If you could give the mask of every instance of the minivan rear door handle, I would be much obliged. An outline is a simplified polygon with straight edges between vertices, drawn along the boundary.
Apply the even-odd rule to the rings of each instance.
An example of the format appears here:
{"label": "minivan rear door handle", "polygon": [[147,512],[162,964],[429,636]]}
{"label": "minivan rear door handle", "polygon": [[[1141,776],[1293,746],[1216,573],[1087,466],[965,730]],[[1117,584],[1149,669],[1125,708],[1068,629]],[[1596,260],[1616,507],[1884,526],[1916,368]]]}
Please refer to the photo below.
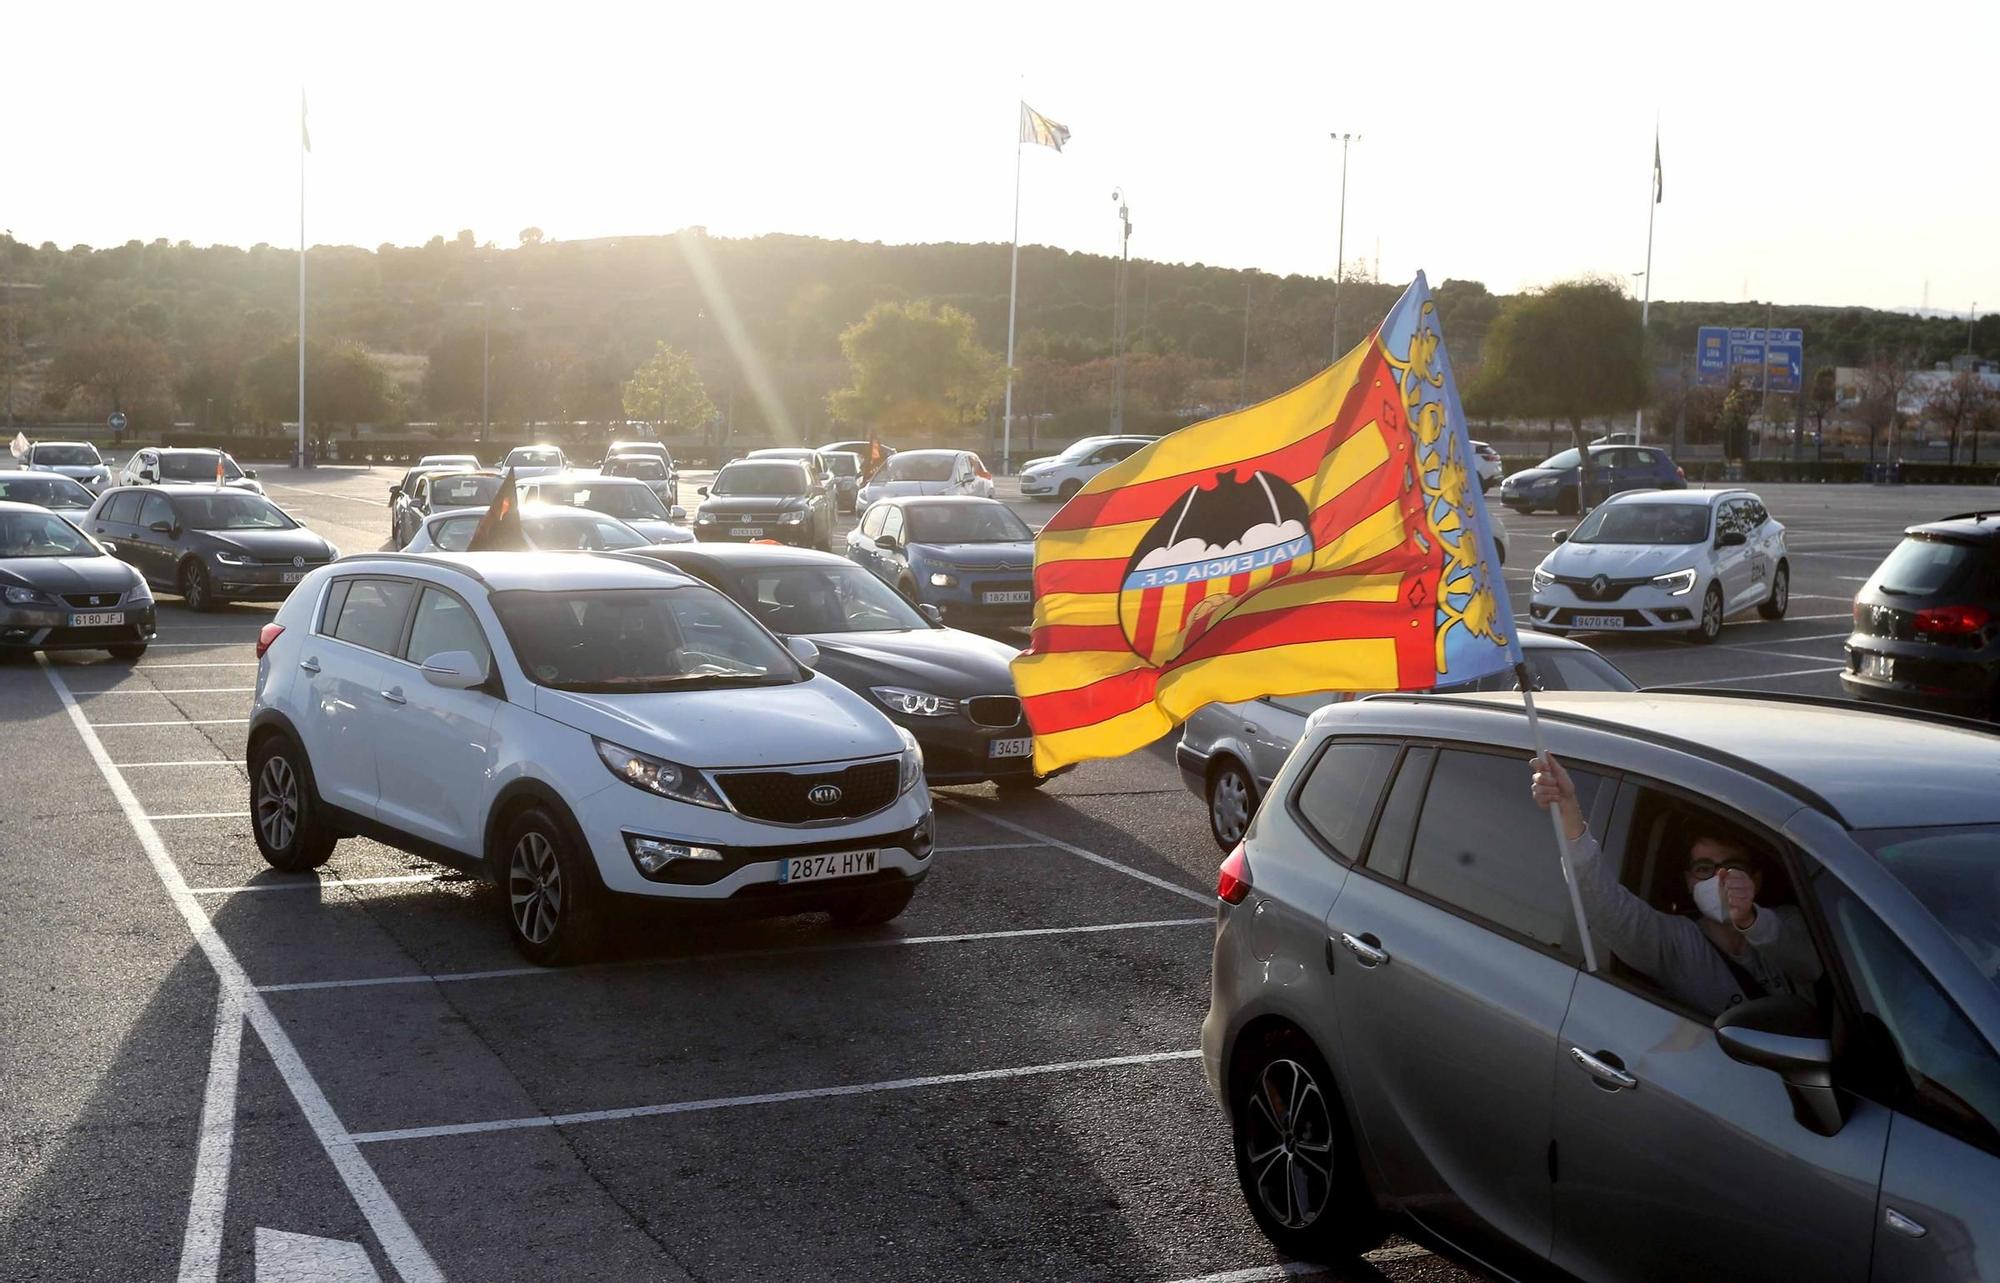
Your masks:
{"label": "minivan rear door handle", "polygon": [[318,674],[321,670],[321,666],[316,657],[309,657],[299,661],[298,668],[310,674]]}
{"label": "minivan rear door handle", "polygon": [[1342,932],[1339,937],[1341,944],[1357,956],[1367,968],[1386,964],[1391,960],[1389,953],[1380,947],[1380,942],[1373,934],[1365,933],[1358,937],[1352,934]]}
{"label": "minivan rear door handle", "polygon": [[1574,1046],[1570,1050],[1570,1057],[1596,1080],[1610,1090],[1633,1089],[1639,1085],[1636,1077],[1625,1071],[1621,1063],[1610,1052],[1591,1053]]}

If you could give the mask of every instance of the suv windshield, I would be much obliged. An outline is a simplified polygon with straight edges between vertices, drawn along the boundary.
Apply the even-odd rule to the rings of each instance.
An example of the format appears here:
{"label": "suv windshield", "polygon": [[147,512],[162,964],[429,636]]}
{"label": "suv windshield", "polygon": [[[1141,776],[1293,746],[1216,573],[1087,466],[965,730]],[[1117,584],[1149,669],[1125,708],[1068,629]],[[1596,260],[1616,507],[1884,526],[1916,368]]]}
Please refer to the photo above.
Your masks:
{"label": "suv windshield", "polygon": [[823,564],[767,567],[744,571],[737,577],[733,597],[775,633],[832,633],[922,629],[930,627],[906,600],[865,569],[855,565]]}
{"label": "suv windshield", "polygon": [[1857,831],[1853,836],[1928,909],[1989,982],[2000,987],[2000,824]]}
{"label": "suv windshield", "polygon": [[1953,590],[1963,578],[1968,569],[1977,565],[1986,550],[1974,545],[1935,538],[1906,537],[1889,555],[1875,572],[1874,589],[1887,594],[1925,596]]}
{"label": "suv windshield", "polygon": [[[160,474],[162,479],[189,482],[213,481],[216,474],[217,454],[210,452],[193,452],[189,453],[163,453],[160,457]],[[222,455],[223,473],[226,479],[240,479],[243,474],[233,461]]]}
{"label": "suv windshield", "polygon": [[268,500],[257,494],[178,495],[172,498],[181,525],[187,529],[202,531],[223,530],[296,529],[296,523]]}
{"label": "suv windshield", "polygon": [[87,445],[37,445],[32,448],[29,460],[36,465],[62,467],[98,467],[102,462],[94,447]]}
{"label": "suv windshield", "polygon": [[687,583],[671,587],[564,592],[517,590],[493,593],[490,601],[524,670],[535,682],[560,690],[603,693],[788,684],[801,680],[801,670],[789,652],[717,591]]}
{"label": "suv windshield", "polygon": [[625,520],[639,519],[668,520],[670,515],[653,490],[643,484],[584,484],[537,487],[536,498],[541,502],[583,508]]}
{"label": "suv windshield", "polygon": [[49,513],[0,512],[0,558],[27,558],[101,555],[95,545],[66,520]]}
{"label": "suv windshield", "polygon": [[805,470],[802,464],[788,462],[738,463],[727,465],[718,475],[711,489],[711,494],[720,496],[741,495],[755,496],[770,495],[798,496],[807,493]]}
{"label": "suv windshield", "polygon": [[1033,540],[1033,534],[1019,517],[1003,505],[971,504],[933,504],[906,508],[909,524],[908,543],[953,543],[1024,542]]}
{"label": "suv windshield", "polygon": [[35,504],[46,508],[63,510],[88,509],[94,501],[92,495],[78,483],[60,475],[46,474],[37,476],[0,478],[0,500]]}
{"label": "suv windshield", "polygon": [[883,468],[880,476],[889,481],[939,482],[950,480],[956,465],[956,457],[952,455],[913,455],[905,453],[892,457]]}
{"label": "suv windshield", "polygon": [[1704,504],[1672,503],[1609,504],[1598,508],[1578,526],[1568,539],[1570,543],[1655,545],[1660,544],[1692,545],[1704,542],[1708,538],[1709,508]]}

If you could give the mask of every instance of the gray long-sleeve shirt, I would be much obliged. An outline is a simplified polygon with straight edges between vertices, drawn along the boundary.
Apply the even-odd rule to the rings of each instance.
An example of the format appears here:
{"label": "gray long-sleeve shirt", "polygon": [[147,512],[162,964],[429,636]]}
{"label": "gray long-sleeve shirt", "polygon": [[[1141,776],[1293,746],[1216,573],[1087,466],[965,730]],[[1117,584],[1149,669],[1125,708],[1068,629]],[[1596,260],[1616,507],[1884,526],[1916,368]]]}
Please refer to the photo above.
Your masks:
{"label": "gray long-sleeve shirt", "polygon": [[[1608,947],[1622,962],[1649,977],[1672,997],[1710,1018],[1747,999],[1744,987],[1726,961],[1722,949],[1698,919],[1660,911],[1624,887],[1606,861],[1595,838],[1586,832],[1570,851],[1592,940]],[[1720,924],[1723,931],[1737,936],[1745,947],[1730,958],[1770,995],[1802,993],[1820,976],[1820,962],[1797,908],[1759,906],[1752,926],[1740,932],[1732,925]]]}

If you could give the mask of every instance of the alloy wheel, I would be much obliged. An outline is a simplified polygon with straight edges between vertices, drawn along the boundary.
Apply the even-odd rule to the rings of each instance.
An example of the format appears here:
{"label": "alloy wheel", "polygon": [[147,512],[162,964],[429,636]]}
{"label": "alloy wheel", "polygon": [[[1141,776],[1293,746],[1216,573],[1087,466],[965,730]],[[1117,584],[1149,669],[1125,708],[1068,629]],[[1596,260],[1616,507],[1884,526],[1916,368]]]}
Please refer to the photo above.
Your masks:
{"label": "alloy wheel", "polygon": [[296,834],[299,815],[299,792],[297,776],[283,754],[275,754],[267,759],[259,775],[256,805],[256,821],[268,847],[275,851],[288,851]]}
{"label": "alloy wheel", "polygon": [[1703,638],[1712,640],[1719,635],[1723,624],[1723,605],[1721,592],[1712,586],[1704,600],[1701,627]]}
{"label": "alloy wheel", "polygon": [[1327,1101],[1309,1070],[1295,1059],[1273,1059],[1263,1068],[1246,1103],[1245,1154],[1252,1185],[1267,1214],[1285,1229],[1302,1229],[1312,1224],[1326,1208],[1334,1185],[1333,1124]]}
{"label": "alloy wheel", "polygon": [[545,944],[555,934],[562,908],[562,890],[560,869],[553,846],[542,833],[529,831],[518,839],[511,853],[508,890],[514,923],[524,939],[535,945]]}
{"label": "alloy wheel", "polygon": [[1228,848],[1242,840],[1250,819],[1251,807],[1248,783],[1240,771],[1231,766],[1219,772],[1212,786],[1210,799],[1212,826],[1217,840]]}

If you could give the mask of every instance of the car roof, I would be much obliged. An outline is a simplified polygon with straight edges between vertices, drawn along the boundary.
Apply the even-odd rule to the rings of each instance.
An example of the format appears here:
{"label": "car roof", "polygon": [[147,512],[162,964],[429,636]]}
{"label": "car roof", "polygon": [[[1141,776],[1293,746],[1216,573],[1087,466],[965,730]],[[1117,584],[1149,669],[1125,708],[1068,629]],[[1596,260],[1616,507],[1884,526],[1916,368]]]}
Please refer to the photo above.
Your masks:
{"label": "car roof", "polygon": [[189,454],[218,455],[229,453],[218,448],[204,447],[176,447],[165,446],[150,448],[163,455],[185,455]]}
{"label": "car roof", "polygon": [[803,473],[806,465],[803,460],[795,458],[759,457],[754,458],[746,456],[726,462],[718,472],[747,463],[753,463],[761,466],[782,465],[790,465],[796,467]]}
{"label": "car roof", "polygon": [[1006,506],[1001,500],[979,496],[959,495],[955,496],[937,495],[932,496],[907,495],[887,497],[877,502],[908,508],[938,506]]}
{"label": "car roof", "polygon": [[2000,538],[2000,510],[1969,512],[1907,527],[1904,534],[1914,536],[1941,536],[1964,540],[1992,541]]}
{"label": "car roof", "polygon": [[745,458],[798,458],[815,456],[822,452],[812,447],[767,447],[750,451]]}
{"label": "car roof", "polygon": [[837,554],[773,544],[713,542],[715,543],[660,545],[648,549],[631,551],[653,558],[679,563],[704,563],[720,567],[814,565],[855,566],[854,562]]}
{"label": "car roof", "polygon": [[0,512],[15,512],[36,513],[58,516],[62,515],[40,505],[20,501],[0,500]]}
{"label": "car roof", "polygon": [[360,570],[376,573],[394,573],[401,569],[426,567],[460,571],[484,583],[492,592],[521,589],[584,590],[652,587],[699,581],[652,559],[636,559],[621,553],[522,550],[516,551],[397,553],[379,552],[351,554],[332,565],[341,572]]}
{"label": "car roof", "polygon": [[1670,504],[1694,506],[1712,506],[1726,498],[1758,498],[1751,491],[1740,489],[1702,490],[1688,489],[1684,490],[1642,490],[1621,492],[1606,499],[1603,504]]}
{"label": "car roof", "polygon": [[201,495],[233,495],[260,498],[266,497],[237,487],[223,485],[219,486],[211,482],[198,483],[154,484],[114,487],[103,492],[106,496],[121,491],[140,491],[157,494],[169,499]]}
{"label": "car roof", "polygon": [[[1766,779],[1853,828],[1886,828],[2000,822],[2000,734],[1971,722],[1855,705],[1848,701],[1753,692],[1688,690],[1623,693],[1551,691],[1536,694],[1536,709],[1550,721],[1571,721],[1651,740]],[[1491,708],[1496,714],[1524,715],[1519,693],[1496,693],[1414,697]],[[1828,745],[1865,745],[1865,751],[1829,751]]]}
{"label": "car roof", "polygon": [[972,453],[970,450],[951,448],[926,448],[914,450],[906,450],[898,452],[896,458],[920,458],[928,456],[946,456],[955,457]]}
{"label": "car roof", "polygon": [[89,446],[95,448],[94,443],[85,441],[46,439],[41,439],[30,442],[30,448],[45,446]]}

